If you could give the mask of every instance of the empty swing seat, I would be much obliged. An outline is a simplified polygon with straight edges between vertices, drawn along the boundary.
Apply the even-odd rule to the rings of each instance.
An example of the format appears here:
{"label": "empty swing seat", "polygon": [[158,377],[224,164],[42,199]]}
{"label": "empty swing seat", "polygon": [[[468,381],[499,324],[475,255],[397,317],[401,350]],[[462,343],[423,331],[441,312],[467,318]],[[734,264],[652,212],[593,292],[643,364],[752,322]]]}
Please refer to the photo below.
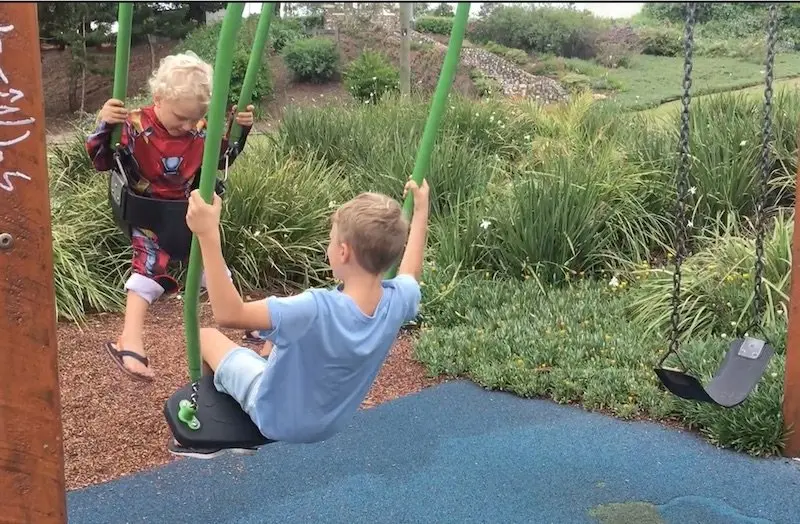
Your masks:
{"label": "empty swing seat", "polygon": [[175,438],[184,447],[211,449],[220,448],[224,449],[258,447],[273,442],[262,435],[247,413],[243,411],[237,401],[227,394],[217,391],[213,383],[213,375],[202,376],[197,385],[197,408],[195,416],[200,421],[200,428],[193,430],[177,418],[181,400],[190,400],[192,393],[192,383],[188,384],[171,395],[165,403],[164,412],[168,424]]}
{"label": "empty swing seat", "polygon": [[734,407],[742,403],[748,396],[763,375],[774,352],[773,348],[763,340],[748,337],[733,340],[722,364],[708,385],[704,387],[695,377],[676,370],[660,368],[654,370],[662,383],[669,391],[680,398],[716,404],[723,407]]}

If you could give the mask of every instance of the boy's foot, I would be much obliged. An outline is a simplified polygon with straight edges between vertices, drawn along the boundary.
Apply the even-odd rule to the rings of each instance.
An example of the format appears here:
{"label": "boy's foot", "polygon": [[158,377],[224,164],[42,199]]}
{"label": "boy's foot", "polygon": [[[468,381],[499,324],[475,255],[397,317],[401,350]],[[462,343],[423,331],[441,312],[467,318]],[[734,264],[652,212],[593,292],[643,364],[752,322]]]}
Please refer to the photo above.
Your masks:
{"label": "boy's foot", "polygon": [[181,445],[173,438],[168,444],[168,451],[175,456],[181,456],[202,459],[208,459],[215,458],[227,452],[243,455],[251,455],[257,453],[257,448],[232,448],[224,449],[216,448],[206,449],[185,447]]}
{"label": "boy's foot", "polygon": [[124,372],[136,380],[149,382],[153,380],[154,375],[149,366],[149,359],[141,353],[128,350],[119,350],[115,344],[111,342],[105,342],[105,348],[114,363]]}

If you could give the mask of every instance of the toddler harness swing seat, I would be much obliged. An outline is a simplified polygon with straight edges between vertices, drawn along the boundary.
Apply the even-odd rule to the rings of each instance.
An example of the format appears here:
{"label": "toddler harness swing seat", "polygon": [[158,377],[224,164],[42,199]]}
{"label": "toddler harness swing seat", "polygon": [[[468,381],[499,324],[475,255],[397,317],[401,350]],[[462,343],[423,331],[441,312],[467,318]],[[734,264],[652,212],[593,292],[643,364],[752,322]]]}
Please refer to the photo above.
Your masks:
{"label": "toddler harness swing seat", "polygon": [[[108,183],[108,200],[117,226],[130,240],[133,228],[146,229],[152,231],[157,235],[160,247],[174,258],[182,260],[189,256],[192,236],[185,219],[188,208],[188,199],[174,200],[156,199],[140,194],[133,190],[141,178],[134,158],[127,148],[117,143],[114,154],[114,166],[110,172]],[[225,191],[225,182],[227,178],[227,159],[241,148],[237,142],[224,153],[226,162],[224,179],[216,179],[215,192],[222,197]],[[191,190],[199,188],[199,173],[194,179]],[[241,140],[243,145],[248,130],[244,129]]]}
{"label": "toddler harness swing seat", "polygon": [[762,377],[775,351],[769,341],[747,336],[748,331],[760,331],[764,300],[762,278],[764,269],[763,250],[765,231],[764,209],[766,204],[767,189],[770,173],[769,157],[772,125],[771,115],[773,68],[777,30],[777,10],[775,4],[770,4],[767,46],[763,134],[761,149],[761,175],[758,186],[759,194],[756,200],[756,253],[754,287],[754,321],[748,329],[739,331],[736,339],[731,342],[722,363],[708,384],[704,386],[697,378],[685,371],[664,367],[664,361],[673,353],[679,360],[681,263],[686,253],[686,200],[689,184],[689,109],[692,64],[693,30],[695,19],[695,3],[688,3],[684,38],[685,57],[680,138],[681,153],[677,176],[678,196],[677,202],[675,270],[673,274],[671,329],[670,347],[662,357],[654,371],[665,388],[680,398],[713,404],[721,407],[730,408],[740,405],[748,397]]}

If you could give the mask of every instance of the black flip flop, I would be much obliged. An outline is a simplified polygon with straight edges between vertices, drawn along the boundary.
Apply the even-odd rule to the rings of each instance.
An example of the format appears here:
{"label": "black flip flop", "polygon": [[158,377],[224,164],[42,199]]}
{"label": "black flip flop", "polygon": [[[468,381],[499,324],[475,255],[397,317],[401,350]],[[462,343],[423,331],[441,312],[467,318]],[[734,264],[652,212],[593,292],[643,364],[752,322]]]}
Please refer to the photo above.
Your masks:
{"label": "black flip flop", "polygon": [[133,358],[148,367],[149,367],[149,359],[137,353],[125,350],[118,350],[112,342],[106,342],[104,347],[115,364],[124,372],[136,380],[147,382],[152,382],[153,378],[132,371],[125,367],[123,360],[123,357],[127,356]]}
{"label": "black flip flop", "polygon": [[252,330],[244,333],[242,340],[246,342],[253,343],[264,343],[268,339],[251,335],[254,333],[258,332],[258,330]]}

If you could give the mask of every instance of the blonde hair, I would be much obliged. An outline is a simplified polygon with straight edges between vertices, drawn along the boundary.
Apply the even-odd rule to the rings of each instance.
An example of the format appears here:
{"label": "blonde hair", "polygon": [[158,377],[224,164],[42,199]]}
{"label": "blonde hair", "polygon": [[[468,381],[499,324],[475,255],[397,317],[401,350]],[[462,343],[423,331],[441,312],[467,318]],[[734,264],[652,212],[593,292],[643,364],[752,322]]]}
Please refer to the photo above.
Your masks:
{"label": "blonde hair", "polygon": [[409,223],[402,215],[402,209],[397,201],[383,194],[367,192],[357,196],[341,206],[332,216],[332,224],[336,225],[338,240],[349,244],[359,265],[372,274],[380,274],[389,269],[402,255],[407,240]]}
{"label": "blonde hair", "polygon": [[213,68],[191,51],[167,56],[161,59],[159,67],[153,74],[149,81],[150,90],[153,97],[158,97],[171,101],[188,98],[195,98],[199,103],[207,106],[210,102],[212,86]]}

